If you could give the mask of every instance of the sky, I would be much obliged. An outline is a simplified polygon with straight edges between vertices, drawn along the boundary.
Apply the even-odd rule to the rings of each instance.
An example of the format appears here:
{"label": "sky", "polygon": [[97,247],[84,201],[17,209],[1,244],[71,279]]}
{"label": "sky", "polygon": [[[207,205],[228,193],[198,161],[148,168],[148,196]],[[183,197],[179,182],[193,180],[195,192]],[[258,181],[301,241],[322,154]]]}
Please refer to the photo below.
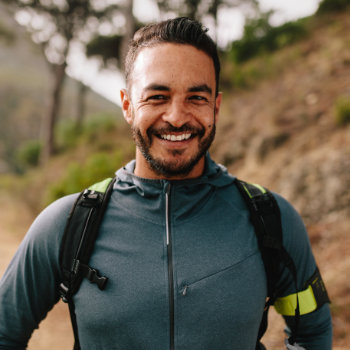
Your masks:
{"label": "sky", "polygon": [[[122,73],[112,70],[100,69],[100,64],[98,59],[88,59],[84,56],[82,47],[78,44],[73,47],[68,60],[68,65],[67,74],[74,78],[78,79],[109,100],[120,106],[120,98],[119,94],[120,90],[125,87],[125,83]],[[286,1],[276,0],[259,0],[260,9],[264,11],[274,10],[275,12],[271,19],[272,25],[278,25],[284,22],[311,15],[316,11],[320,0],[290,0]],[[219,46],[224,46],[228,41],[238,39],[242,34],[244,23],[244,19],[243,14],[236,10],[229,10],[225,9],[219,13],[219,26],[217,42]],[[134,12],[136,16],[146,22],[157,20],[157,10],[154,4],[149,0],[134,0]]]}

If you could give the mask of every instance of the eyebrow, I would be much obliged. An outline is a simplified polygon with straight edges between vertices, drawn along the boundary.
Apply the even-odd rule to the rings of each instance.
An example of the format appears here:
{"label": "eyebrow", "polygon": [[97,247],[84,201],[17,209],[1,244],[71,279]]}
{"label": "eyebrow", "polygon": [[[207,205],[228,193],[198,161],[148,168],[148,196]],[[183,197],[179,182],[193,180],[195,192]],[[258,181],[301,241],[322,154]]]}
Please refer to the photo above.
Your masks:
{"label": "eyebrow", "polygon": [[144,88],[144,91],[170,91],[170,88],[167,86],[155,83],[152,83],[148,85]]}
{"label": "eyebrow", "polygon": [[212,89],[206,84],[203,84],[195,86],[189,88],[188,91],[189,92],[206,92],[210,94],[212,94]]}
{"label": "eyebrow", "polygon": [[[151,83],[144,88],[144,91],[171,91],[170,87],[169,87],[165,85],[155,83]],[[206,84],[199,84],[201,85],[196,85],[191,87],[186,91],[190,92],[206,92],[210,94],[212,94],[212,89]]]}

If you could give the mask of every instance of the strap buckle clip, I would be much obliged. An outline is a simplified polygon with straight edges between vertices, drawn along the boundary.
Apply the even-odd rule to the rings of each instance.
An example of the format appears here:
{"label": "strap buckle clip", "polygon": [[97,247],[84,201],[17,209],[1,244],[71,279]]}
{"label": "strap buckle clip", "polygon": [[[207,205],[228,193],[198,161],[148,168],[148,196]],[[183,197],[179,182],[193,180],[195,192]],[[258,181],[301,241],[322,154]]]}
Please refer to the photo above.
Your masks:
{"label": "strap buckle clip", "polygon": [[78,260],[73,260],[72,272],[76,274],[81,273],[82,276],[86,278],[92,283],[93,283],[97,284],[98,288],[102,291],[104,289],[108,280],[108,278],[104,276],[100,276],[98,270],[94,269],[87,265],[82,263]]}
{"label": "strap buckle clip", "polygon": [[68,303],[68,299],[69,289],[64,283],[61,283],[59,286],[59,292],[60,298],[61,298],[63,302]]}

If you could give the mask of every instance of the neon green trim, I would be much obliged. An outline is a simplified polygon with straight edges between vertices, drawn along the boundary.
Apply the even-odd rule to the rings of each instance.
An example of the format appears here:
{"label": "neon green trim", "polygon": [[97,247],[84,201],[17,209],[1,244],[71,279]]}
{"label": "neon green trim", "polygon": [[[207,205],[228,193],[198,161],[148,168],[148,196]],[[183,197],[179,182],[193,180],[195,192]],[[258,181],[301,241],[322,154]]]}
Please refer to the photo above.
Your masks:
{"label": "neon green trim", "polygon": [[105,193],[109,185],[113,179],[112,178],[108,178],[104,180],[93,185],[88,188],[90,190],[99,192],[104,193]]}
{"label": "neon green trim", "polygon": [[261,186],[258,184],[253,184],[253,186],[257,187],[264,195],[266,192],[265,188]]}
{"label": "neon green trim", "polygon": [[[266,192],[265,188],[264,188],[258,184],[251,184],[251,185],[256,187],[256,188],[262,192],[262,194],[265,194]],[[247,186],[243,185],[245,190],[251,199],[252,197],[253,199],[253,197],[249,191],[246,187]]]}
{"label": "neon green trim", "polygon": [[274,304],[274,306],[277,312],[285,316],[295,316],[295,311],[297,304],[297,296],[299,300],[300,315],[311,313],[317,309],[317,304],[311,285],[307,289],[301,292],[292,294],[282,298],[278,298]]}
{"label": "neon green trim", "polygon": [[252,197],[249,191],[248,190],[244,184],[243,186],[244,188],[250,198],[252,198]]}

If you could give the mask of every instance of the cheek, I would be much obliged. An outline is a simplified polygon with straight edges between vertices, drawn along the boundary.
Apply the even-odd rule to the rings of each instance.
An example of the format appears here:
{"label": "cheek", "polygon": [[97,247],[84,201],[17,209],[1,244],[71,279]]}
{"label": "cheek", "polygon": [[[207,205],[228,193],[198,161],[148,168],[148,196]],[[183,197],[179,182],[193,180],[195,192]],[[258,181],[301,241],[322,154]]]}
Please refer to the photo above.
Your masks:
{"label": "cheek", "polygon": [[138,114],[134,116],[133,125],[135,127],[141,130],[142,131],[149,128],[152,123],[152,117],[147,114],[141,113],[136,113]]}
{"label": "cheek", "polygon": [[152,107],[145,105],[136,110],[134,115],[135,121],[138,125],[141,125],[146,127],[151,125],[155,123],[161,117],[164,112],[164,110],[160,108],[154,107]]}

